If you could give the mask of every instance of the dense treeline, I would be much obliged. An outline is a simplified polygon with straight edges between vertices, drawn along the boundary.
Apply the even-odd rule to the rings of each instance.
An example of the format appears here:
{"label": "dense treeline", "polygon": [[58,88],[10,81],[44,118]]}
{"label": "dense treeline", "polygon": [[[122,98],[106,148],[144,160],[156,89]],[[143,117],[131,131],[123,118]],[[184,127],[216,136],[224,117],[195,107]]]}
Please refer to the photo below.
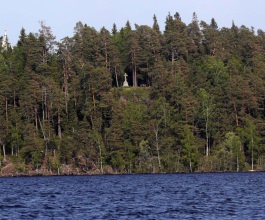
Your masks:
{"label": "dense treeline", "polygon": [[[81,22],[77,23],[72,37],[66,37],[57,43],[50,28],[41,22],[39,33],[28,33],[22,28],[17,44],[12,49],[9,44],[1,48],[0,59],[0,119],[1,171],[12,164],[15,171],[24,173],[29,171],[57,173],[113,173],[132,173],[218,171],[265,170],[265,86],[265,33],[261,30],[255,31],[244,26],[237,27],[233,22],[231,28],[219,28],[215,20],[211,20],[209,24],[203,21],[199,22],[195,13],[190,24],[182,22],[180,14],[166,16],[165,31],[161,31],[155,15],[152,27],[136,24],[133,29],[129,21],[119,31],[114,23],[111,32],[104,27],[99,31]],[[128,75],[129,88],[122,87],[125,71]]]}

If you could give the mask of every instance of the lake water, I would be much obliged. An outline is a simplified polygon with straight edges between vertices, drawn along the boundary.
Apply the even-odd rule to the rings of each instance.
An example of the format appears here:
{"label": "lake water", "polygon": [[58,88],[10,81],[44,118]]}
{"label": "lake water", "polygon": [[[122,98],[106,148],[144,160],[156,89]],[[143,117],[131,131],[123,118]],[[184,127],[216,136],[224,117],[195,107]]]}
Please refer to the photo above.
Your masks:
{"label": "lake water", "polygon": [[265,173],[217,173],[215,174],[174,174],[152,175],[122,175],[80,176],[28,177],[12,178],[0,178],[0,219],[116,219],[234,219],[265,219]]}

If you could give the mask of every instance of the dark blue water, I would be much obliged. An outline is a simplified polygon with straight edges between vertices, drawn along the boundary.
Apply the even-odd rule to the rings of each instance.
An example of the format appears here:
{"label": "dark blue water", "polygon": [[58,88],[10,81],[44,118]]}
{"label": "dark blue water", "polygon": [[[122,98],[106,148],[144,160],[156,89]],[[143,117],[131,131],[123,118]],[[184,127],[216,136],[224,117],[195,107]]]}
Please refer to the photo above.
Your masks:
{"label": "dark blue water", "polygon": [[0,178],[0,219],[265,219],[265,173],[221,173],[217,174],[188,174],[166,175],[142,175],[98,176],[40,177]]}

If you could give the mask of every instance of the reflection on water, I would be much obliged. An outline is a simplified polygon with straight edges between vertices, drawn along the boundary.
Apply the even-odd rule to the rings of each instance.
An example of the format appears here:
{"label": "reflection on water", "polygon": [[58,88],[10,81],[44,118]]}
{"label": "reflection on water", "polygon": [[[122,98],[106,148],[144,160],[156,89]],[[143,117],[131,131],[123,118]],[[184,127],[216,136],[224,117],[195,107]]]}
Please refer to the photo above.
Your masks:
{"label": "reflection on water", "polygon": [[139,175],[108,175],[100,176],[42,177],[0,178],[1,193],[0,194],[0,219],[100,219],[265,219],[265,187],[265,173],[219,173],[213,174]]}

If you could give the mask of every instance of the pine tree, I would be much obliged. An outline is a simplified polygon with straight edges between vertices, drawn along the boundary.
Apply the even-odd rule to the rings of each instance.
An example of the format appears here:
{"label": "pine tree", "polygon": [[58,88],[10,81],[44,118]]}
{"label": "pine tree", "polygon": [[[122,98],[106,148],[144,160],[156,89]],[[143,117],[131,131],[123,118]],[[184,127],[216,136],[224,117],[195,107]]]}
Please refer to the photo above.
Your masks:
{"label": "pine tree", "polygon": [[152,29],[158,34],[162,33],[160,31],[160,29],[159,24],[158,24],[156,15],[154,15],[153,18],[153,24]]}
{"label": "pine tree", "polygon": [[193,16],[191,23],[187,26],[187,29],[188,35],[191,40],[189,44],[189,53],[190,53],[192,57],[188,59],[190,60],[188,61],[193,61],[191,60],[195,58],[199,59],[198,58],[202,52],[201,46],[202,42],[202,34],[199,26],[199,22],[197,16],[197,15],[194,11]]}

